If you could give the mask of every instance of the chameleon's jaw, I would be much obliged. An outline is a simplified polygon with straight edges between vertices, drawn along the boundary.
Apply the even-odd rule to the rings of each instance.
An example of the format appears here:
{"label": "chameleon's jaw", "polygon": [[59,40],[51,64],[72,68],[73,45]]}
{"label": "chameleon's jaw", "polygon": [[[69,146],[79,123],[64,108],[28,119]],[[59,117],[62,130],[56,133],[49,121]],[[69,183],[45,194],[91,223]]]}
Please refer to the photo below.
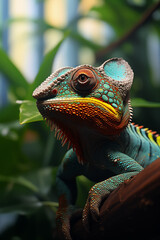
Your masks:
{"label": "chameleon's jaw", "polygon": [[[37,106],[40,112],[44,118],[59,122],[63,119],[65,119],[64,123],[69,120],[70,121],[80,125],[85,125],[94,130],[100,132],[105,135],[113,135],[118,134],[125,126],[121,125],[122,117],[122,111],[118,110],[111,105],[107,103],[101,101],[95,98],[82,97],[74,98],[68,98],[54,98],[42,101],[38,100],[37,102]],[[124,121],[123,124],[124,125]]]}

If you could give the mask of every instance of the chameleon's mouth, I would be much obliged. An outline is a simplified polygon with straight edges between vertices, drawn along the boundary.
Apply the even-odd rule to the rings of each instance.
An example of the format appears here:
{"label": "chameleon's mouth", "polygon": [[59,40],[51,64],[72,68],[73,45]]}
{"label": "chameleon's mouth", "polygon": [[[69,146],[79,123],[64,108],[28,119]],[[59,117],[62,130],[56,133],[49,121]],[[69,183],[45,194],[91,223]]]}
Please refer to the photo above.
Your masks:
{"label": "chameleon's mouth", "polygon": [[[76,110],[78,110],[75,112],[80,113],[81,111],[80,105],[82,107],[93,106],[94,104],[94,108],[99,107],[97,108],[101,108],[105,110],[109,113],[115,115],[115,118],[119,119],[118,114],[118,112],[116,111],[114,107],[113,107],[109,104],[101,101],[95,98],[81,97],[73,98],[75,97],[70,98],[66,98],[66,97],[64,98],[55,98],[44,100],[39,100],[37,101],[38,105],[41,104],[46,108],[50,106],[52,109],[52,111],[58,111],[55,109],[59,109],[59,111],[62,111],[65,106],[66,111],[67,110],[67,106],[70,110],[70,106]],[[83,108],[82,110],[84,111],[85,109]]]}
{"label": "chameleon's mouth", "polygon": [[105,128],[105,125],[113,126],[115,122],[115,127],[118,126],[121,121],[122,113],[122,111],[119,111],[109,104],[101,101],[95,98],[81,97],[73,98],[68,98],[64,97],[66,98],[55,98],[44,100],[38,100],[37,102],[37,106],[40,112],[44,118],[55,119],[57,118],[57,115],[61,115],[61,117],[73,120],[73,122],[75,118],[76,122],[86,121],[84,122],[88,123],[89,127],[93,126],[93,125],[97,126],[99,131],[99,128]]}

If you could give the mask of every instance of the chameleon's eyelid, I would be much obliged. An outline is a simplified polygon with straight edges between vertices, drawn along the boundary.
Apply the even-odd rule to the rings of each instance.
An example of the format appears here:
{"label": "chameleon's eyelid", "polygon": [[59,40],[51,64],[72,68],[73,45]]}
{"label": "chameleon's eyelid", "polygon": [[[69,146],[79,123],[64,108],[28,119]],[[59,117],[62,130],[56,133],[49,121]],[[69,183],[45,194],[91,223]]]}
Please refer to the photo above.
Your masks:
{"label": "chameleon's eyelid", "polygon": [[79,79],[83,74],[88,80],[90,77],[83,73],[79,74],[76,78],[77,79]]}
{"label": "chameleon's eyelid", "polygon": [[82,69],[78,69],[74,74],[75,78],[76,78],[83,74],[89,78],[95,77],[94,76],[94,75],[93,71],[89,69],[85,69],[81,68]]}

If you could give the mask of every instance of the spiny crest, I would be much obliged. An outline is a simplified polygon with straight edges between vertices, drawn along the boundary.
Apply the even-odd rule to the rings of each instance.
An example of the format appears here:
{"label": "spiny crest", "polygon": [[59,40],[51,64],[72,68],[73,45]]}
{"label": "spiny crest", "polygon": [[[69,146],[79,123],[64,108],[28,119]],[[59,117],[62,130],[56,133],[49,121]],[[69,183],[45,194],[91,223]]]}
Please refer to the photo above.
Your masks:
{"label": "spiny crest", "polygon": [[62,126],[61,128],[57,122],[56,124],[53,120],[47,119],[45,119],[48,126],[50,127],[51,131],[54,131],[55,133],[55,138],[56,136],[57,140],[61,140],[62,147],[64,147],[64,145],[68,143],[67,149],[74,148],[72,149],[76,152],[79,163],[83,164],[84,162],[84,161],[81,157],[78,150],[77,145],[73,143],[73,142],[70,138],[69,134],[66,133],[64,129],[62,131]]}
{"label": "spiny crest", "polygon": [[141,125],[142,126],[137,125],[139,124],[131,123],[136,129],[136,130],[138,134],[143,136],[144,137],[148,139],[153,143],[159,146],[160,146],[160,135],[156,133],[158,132],[154,131],[153,131],[147,128],[145,128]]}
{"label": "spiny crest", "polygon": [[71,142],[68,138],[67,136],[61,128],[54,122],[48,119],[46,119],[46,121],[52,132],[53,131],[55,132],[55,136],[59,141],[60,139],[63,147],[68,141],[68,148],[67,146],[68,150],[71,146]]}
{"label": "spiny crest", "polygon": [[133,108],[132,108],[130,99],[129,98],[128,103],[130,115],[129,123],[133,122],[132,121],[133,115]]}

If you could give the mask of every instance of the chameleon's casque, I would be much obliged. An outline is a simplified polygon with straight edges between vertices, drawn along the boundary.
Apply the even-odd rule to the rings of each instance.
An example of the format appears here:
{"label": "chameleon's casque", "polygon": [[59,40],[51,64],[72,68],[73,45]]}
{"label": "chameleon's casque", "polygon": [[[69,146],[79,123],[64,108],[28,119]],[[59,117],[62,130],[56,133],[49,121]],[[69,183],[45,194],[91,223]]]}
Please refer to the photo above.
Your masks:
{"label": "chameleon's casque", "polygon": [[114,58],[105,62],[99,67],[93,67],[88,65],[84,65],[73,68],[69,67],[61,68],[50,76],[34,91],[33,95],[37,100],[37,107],[50,126],[53,131],[54,128],[58,139],[62,139],[62,145],[68,142],[68,147],[73,147],[66,153],[57,173],[57,185],[59,196],[59,208],[57,214],[57,225],[59,230],[63,235],[62,239],[71,240],[70,227],[70,216],[77,197],[76,176],[83,175],[96,183],[91,189],[85,206],[83,212],[83,222],[85,227],[89,226],[89,219],[98,219],[100,202],[123,182],[141,171],[148,165],[160,157],[160,136],[155,132],[131,123],[132,109],[130,105],[129,94],[133,79],[133,71],[127,62],[120,58]]}

